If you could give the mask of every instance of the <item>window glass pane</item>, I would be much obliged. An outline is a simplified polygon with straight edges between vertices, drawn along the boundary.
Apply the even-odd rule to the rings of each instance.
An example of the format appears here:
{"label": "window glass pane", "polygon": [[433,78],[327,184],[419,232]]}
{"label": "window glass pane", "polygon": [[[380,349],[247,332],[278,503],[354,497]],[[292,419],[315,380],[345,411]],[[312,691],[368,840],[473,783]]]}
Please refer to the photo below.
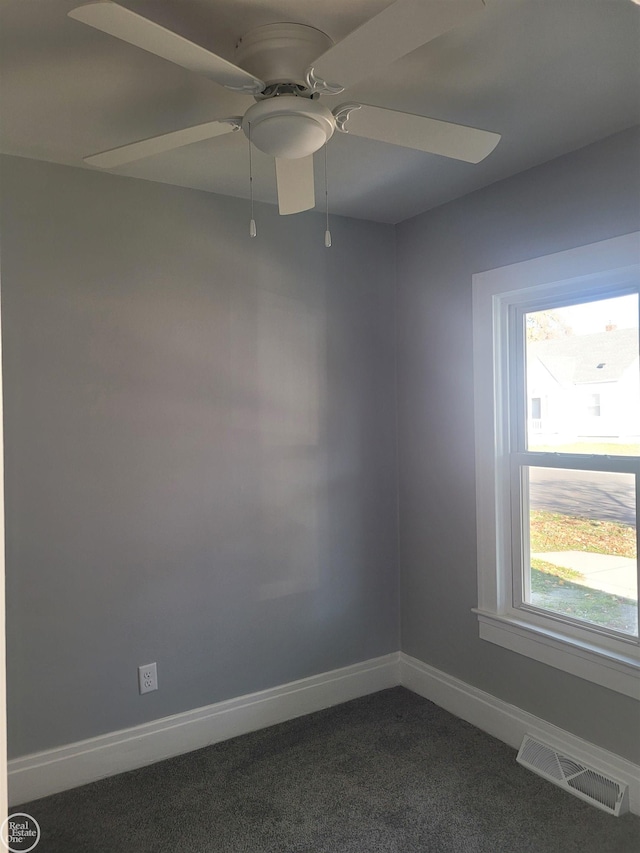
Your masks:
{"label": "window glass pane", "polygon": [[640,455],[640,383],[638,317],[638,294],[542,311],[529,312],[525,315],[526,348],[527,450],[616,455]]}
{"label": "window glass pane", "polygon": [[638,574],[637,567],[635,477],[631,474],[530,467],[525,469],[524,483],[528,483],[528,530],[524,530],[525,550],[523,588],[523,601],[534,606],[634,636],[638,636]]}

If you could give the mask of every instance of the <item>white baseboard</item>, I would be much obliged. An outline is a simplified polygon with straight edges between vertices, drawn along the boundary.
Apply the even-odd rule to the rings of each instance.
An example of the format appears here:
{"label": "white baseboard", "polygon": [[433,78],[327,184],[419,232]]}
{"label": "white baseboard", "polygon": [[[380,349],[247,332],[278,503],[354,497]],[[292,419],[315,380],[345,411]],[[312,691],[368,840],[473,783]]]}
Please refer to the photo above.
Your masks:
{"label": "white baseboard", "polygon": [[604,773],[629,784],[630,811],[640,815],[640,767],[615,754],[585,741],[572,734],[403,653],[398,652],[347,667],[161,719],[142,725],[9,761],[9,801],[12,805],[23,803],[210,745],[217,742],[307,714],[400,684],[517,749],[526,733]]}
{"label": "white baseboard", "polygon": [[13,805],[23,803],[210,745],[237,736],[398,685],[400,656],[398,652],[258,692],[164,718],[145,724],[12,760],[9,764],[9,802]]}
{"label": "white baseboard", "polygon": [[640,815],[640,767],[616,754],[592,744],[541,719],[401,652],[400,657],[400,683],[408,689],[428,699],[451,713],[513,747],[519,748],[524,735],[528,733],[561,752],[572,756],[599,771],[629,785],[629,808],[635,814]]}

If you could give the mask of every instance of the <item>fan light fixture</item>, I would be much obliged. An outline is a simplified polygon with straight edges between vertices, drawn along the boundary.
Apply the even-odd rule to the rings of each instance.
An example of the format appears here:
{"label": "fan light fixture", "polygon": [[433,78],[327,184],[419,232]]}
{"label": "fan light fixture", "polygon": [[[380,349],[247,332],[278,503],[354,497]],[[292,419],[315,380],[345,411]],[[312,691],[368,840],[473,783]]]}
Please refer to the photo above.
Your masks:
{"label": "fan light fixture", "polygon": [[249,125],[251,129],[251,141],[261,151],[277,158],[298,159],[312,154],[326,144],[333,134],[336,122],[332,113],[316,101],[291,95],[282,95],[273,99],[260,101],[248,109],[242,121],[242,125],[245,135],[249,136]]}

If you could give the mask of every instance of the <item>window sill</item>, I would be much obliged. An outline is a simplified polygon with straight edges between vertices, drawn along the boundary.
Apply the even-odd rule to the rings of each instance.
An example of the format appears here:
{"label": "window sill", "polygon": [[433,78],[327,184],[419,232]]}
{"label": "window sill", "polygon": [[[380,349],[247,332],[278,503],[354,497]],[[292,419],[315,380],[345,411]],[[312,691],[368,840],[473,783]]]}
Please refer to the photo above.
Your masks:
{"label": "window sill", "polygon": [[621,654],[591,643],[587,643],[513,617],[474,609],[478,617],[480,638],[592,682],[636,699],[640,699],[640,661],[631,654]]}

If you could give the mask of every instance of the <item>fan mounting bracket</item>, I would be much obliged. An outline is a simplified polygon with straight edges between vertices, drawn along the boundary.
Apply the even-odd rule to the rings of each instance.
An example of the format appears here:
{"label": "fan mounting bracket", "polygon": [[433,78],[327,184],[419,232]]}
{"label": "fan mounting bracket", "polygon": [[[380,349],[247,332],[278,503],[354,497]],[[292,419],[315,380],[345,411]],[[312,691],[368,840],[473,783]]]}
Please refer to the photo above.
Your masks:
{"label": "fan mounting bracket", "polygon": [[348,133],[347,123],[352,111],[360,109],[362,105],[357,103],[346,103],[348,104],[343,104],[333,110],[337,130],[344,133]]}
{"label": "fan mounting bracket", "polygon": [[339,94],[344,91],[344,87],[337,84],[333,84],[328,82],[316,75],[313,66],[306,71],[305,80],[309,89],[315,92],[334,95]]}
{"label": "fan mounting bracket", "polygon": [[236,132],[242,129],[242,116],[237,117],[233,117],[225,119],[218,119],[219,123],[224,124],[230,125],[232,132]]}

